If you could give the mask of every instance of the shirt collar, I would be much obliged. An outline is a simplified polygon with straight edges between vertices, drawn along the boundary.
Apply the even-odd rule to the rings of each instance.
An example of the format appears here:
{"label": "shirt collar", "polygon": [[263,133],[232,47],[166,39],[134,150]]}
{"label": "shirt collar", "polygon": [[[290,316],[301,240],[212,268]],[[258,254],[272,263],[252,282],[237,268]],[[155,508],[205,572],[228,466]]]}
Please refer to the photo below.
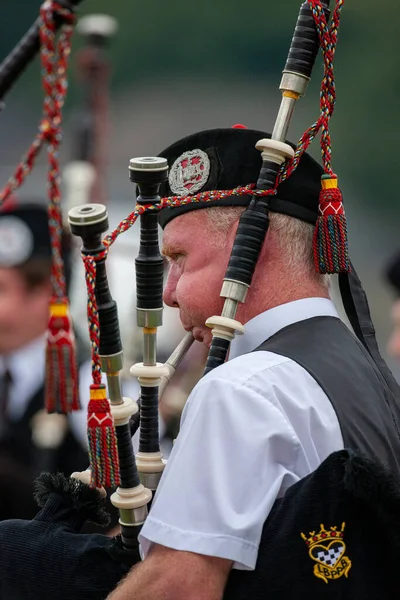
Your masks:
{"label": "shirt collar", "polygon": [[334,304],[330,299],[316,297],[318,298],[306,298],[283,304],[268,310],[256,316],[245,324],[245,333],[242,335],[237,335],[231,344],[229,359],[231,359],[252,351],[265,341],[282,329],[294,323],[311,318],[321,316],[340,317]]}
{"label": "shirt collar", "polygon": [[6,356],[0,356],[0,375],[4,374],[6,368],[10,373],[15,383],[19,378],[32,380],[32,384],[38,378],[38,374],[44,373],[45,365],[45,336],[40,336],[25,346]]}

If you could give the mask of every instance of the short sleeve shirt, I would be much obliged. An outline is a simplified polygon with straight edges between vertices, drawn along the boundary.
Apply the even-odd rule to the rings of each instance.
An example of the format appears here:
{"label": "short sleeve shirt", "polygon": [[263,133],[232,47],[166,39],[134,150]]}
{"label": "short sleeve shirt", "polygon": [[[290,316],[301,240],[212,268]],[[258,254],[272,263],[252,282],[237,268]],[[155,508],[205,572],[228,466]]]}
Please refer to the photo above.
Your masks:
{"label": "short sleeve shirt", "polygon": [[270,352],[252,351],[276,332],[292,323],[316,316],[339,317],[333,304],[329,299],[310,298],[279,306],[259,315],[246,324],[244,336],[234,339],[228,361],[202,378],[189,396],[181,420],[181,429],[160,482],[151,510],[139,537],[143,557],[147,554],[154,543],[173,548],[232,560],[235,569],[254,570],[263,526],[276,499],[283,496],[289,487],[316,469],[329,454],[343,448],[341,430],[334,410],[325,393],[307,371],[290,359]]}

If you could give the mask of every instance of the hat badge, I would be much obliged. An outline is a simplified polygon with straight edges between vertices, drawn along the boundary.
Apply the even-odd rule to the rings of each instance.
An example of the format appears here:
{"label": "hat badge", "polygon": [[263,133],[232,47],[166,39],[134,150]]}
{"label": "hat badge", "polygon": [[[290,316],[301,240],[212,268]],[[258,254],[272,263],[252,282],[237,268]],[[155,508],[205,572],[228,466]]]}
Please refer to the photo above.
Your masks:
{"label": "hat badge", "polygon": [[207,181],[210,173],[210,160],[206,152],[199,149],[184,152],[173,164],[170,170],[169,177],[169,185],[173,194],[181,196],[191,195],[197,192],[203,188]]}
{"label": "hat badge", "polygon": [[5,215],[0,220],[0,265],[8,267],[13,267],[21,264],[30,258],[34,247],[34,240],[32,232],[24,221],[12,215]]}

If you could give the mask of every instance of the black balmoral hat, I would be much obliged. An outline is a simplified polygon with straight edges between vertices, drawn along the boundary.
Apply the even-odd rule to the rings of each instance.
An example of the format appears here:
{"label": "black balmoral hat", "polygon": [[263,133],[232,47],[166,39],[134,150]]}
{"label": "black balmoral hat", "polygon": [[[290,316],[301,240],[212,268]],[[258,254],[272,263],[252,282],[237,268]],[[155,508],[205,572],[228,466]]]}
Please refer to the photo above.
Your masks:
{"label": "black balmoral hat", "polygon": [[0,266],[13,267],[21,266],[32,259],[41,258],[51,260],[51,244],[48,220],[48,215],[46,207],[38,203],[30,203],[28,204],[15,204],[9,209],[0,212]]}
{"label": "black balmoral hat", "polygon": [[[46,261],[50,264],[52,259],[52,253],[47,204],[39,199],[20,200],[13,198],[12,202],[5,204],[0,212],[0,267],[21,267],[30,261],[38,259]],[[73,251],[72,239],[69,231],[64,229],[62,235],[62,256],[64,263],[64,272],[68,291],[71,278]]]}
{"label": "black balmoral hat", "polygon": [[[228,190],[257,182],[262,164],[261,152],[254,147],[261,138],[270,138],[271,134],[251,129],[234,127],[230,128],[208,130],[193,134],[176,142],[159,154],[163,157],[167,158],[170,170],[168,183],[161,188],[161,196],[183,196],[192,195],[211,190]],[[317,221],[319,198],[323,169],[310,155],[304,154],[297,168],[291,176],[279,186],[277,195],[270,198],[270,207],[271,211],[288,215],[313,224]],[[251,196],[231,196],[211,202],[198,202],[179,207],[162,209],[159,219],[160,225],[164,228],[168,222],[177,216],[190,211],[213,206],[245,206],[249,203]]]}

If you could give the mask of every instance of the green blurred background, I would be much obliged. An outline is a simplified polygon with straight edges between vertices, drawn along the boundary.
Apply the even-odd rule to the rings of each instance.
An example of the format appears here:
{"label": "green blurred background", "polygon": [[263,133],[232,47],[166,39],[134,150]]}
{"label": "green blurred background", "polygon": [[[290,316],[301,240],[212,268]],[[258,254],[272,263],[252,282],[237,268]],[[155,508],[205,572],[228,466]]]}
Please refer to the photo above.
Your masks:
{"label": "green blurred background", "polygon": [[[229,2],[225,0],[203,0],[194,3],[187,0],[138,2],[126,0],[84,0],[78,14],[105,13],[118,19],[119,29],[110,46],[113,71],[111,86],[111,114],[112,126],[109,143],[108,187],[115,206],[130,208],[133,196],[126,169],[130,156],[156,153],[179,137],[202,128],[231,125],[239,122],[255,128],[271,130],[280,100],[278,87],[299,7],[299,0]],[[336,60],[337,106],[332,122],[333,167],[340,177],[348,214],[352,256],[367,291],[383,351],[390,331],[389,313],[392,294],[382,278],[383,266],[400,245],[397,232],[400,213],[397,146],[400,82],[398,63],[399,25],[396,0],[345,0]],[[41,108],[41,89],[39,63],[36,59],[6,99],[6,109],[0,116],[0,131],[3,141],[0,147],[0,174],[4,182],[21,154],[32,140]],[[38,13],[40,2],[36,0],[2,0],[2,19],[0,27],[0,58],[4,58],[26,31]],[[319,91],[322,68],[320,59],[306,97],[298,104],[289,137],[295,141],[318,115]],[[69,157],[70,120],[82,97],[72,72],[68,98],[65,109],[65,144],[61,157],[65,163]],[[44,170],[42,161],[26,185],[28,192],[41,193],[44,188]],[[73,67],[74,53],[82,41],[75,34],[71,59]],[[319,146],[315,141],[311,152],[319,158]],[[399,369],[390,361],[397,374]]]}

